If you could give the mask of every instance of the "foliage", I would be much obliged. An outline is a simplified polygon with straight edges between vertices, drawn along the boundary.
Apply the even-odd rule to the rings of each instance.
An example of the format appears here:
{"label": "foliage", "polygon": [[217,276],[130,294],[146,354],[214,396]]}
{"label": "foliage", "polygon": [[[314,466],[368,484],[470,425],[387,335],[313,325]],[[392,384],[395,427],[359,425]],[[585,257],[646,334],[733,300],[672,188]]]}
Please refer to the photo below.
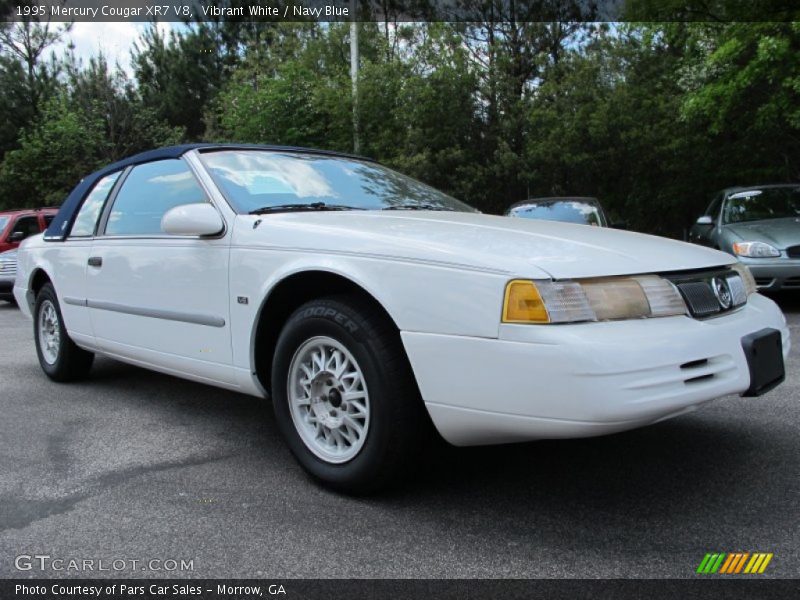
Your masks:
{"label": "foliage", "polygon": [[89,116],[71,107],[66,96],[60,96],[51,100],[42,108],[42,125],[23,131],[20,148],[7,153],[0,169],[0,188],[4,207],[58,205],[70,189],[76,185],[84,175],[100,166],[102,159],[100,150],[105,144],[102,121],[93,115]]}
{"label": "foliage", "polygon": [[85,175],[103,165],[152,147],[176,143],[184,136],[182,130],[155,119],[141,101],[133,85],[119,69],[111,71],[102,55],[92,59],[86,67],[77,63],[70,51],[60,67],[64,74],[60,90],[40,108],[40,117],[22,129],[17,148],[6,152],[0,170],[0,207],[58,205],[66,195]]}
{"label": "foliage", "polygon": [[[714,4],[695,4],[709,12],[709,22],[601,24],[547,23],[525,17],[537,2],[487,3],[464,1],[475,17],[469,24],[364,22],[359,24],[360,62],[357,104],[361,152],[459,197],[487,212],[500,212],[515,201],[538,195],[596,195],[633,229],[679,237],[717,189],[736,184],[797,180],[800,176],[800,27],[797,23],[721,22],[713,18]],[[69,52],[58,60],[45,58],[49,38],[42,32],[15,32],[42,41],[27,60],[8,48],[0,48],[0,109],[19,118],[0,123],[0,205],[57,203],[78,178],[97,166],[148,147],[184,140],[217,140],[310,146],[345,151],[353,151],[353,101],[350,74],[349,23],[254,23],[208,19],[165,34],[150,26],[132,54],[133,80],[100,58],[79,65]],[[657,5],[667,11],[682,10],[683,3],[630,2],[632,14]]]}

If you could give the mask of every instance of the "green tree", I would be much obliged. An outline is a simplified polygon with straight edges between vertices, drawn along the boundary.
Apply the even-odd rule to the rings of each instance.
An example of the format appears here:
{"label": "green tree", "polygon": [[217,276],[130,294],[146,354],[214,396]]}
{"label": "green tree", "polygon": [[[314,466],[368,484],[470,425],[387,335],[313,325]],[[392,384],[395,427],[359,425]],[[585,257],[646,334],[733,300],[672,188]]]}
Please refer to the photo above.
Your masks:
{"label": "green tree", "polygon": [[63,87],[60,93],[45,104],[41,111],[41,118],[24,129],[19,140],[19,148],[7,152],[0,169],[0,195],[4,206],[39,206],[44,204],[57,205],[82,177],[101,166],[143,150],[179,142],[183,132],[158,121],[142,103],[134,87],[120,69],[110,70],[102,54],[90,60],[85,68],[68,54],[62,66],[65,74]]}
{"label": "green tree", "polygon": [[4,153],[8,150],[17,147],[19,134],[22,129],[38,118],[41,105],[49,100],[59,90],[60,63],[53,57],[47,58],[46,53],[69,30],[69,26],[43,22],[23,21],[16,23],[8,23],[0,25],[0,110],[5,117],[0,124],[0,153]]}
{"label": "green tree", "polygon": [[753,183],[773,179],[783,181],[800,179],[800,23],[741,23],[696,27],[695,35],[706,51],[684,66],[680,73],[685,92],[682,103],[682,116],[694,125],[705,128],[722,149],[727,171],[738,174],[737,183]]}
{"label": "green tree", "polygon": [[168,35],[161,34],[155,25],[151,25],[145,31],[132,52],[132,62],[139,93],[146,108],[154,113],[156,119],[172,126],[183,128],[189,140],[201,140],[205,132],[204,112],[229,74],[231,60],[220,49],[212,31],[207,28],[192,29],[186,32],[171,31]]}
{"label": "green tree", "polygon": [[61,203],[68,192],[88,173],[100,166],[103,160],[101,150],[105,144],[102,119],[86,114],[70,106],[67,96],[63,94],[48,102],[42,109],[42,122],[22,134],[20,148],[6,153],[5,159],[0,168],[0,201],[3,207],[57,205]]}

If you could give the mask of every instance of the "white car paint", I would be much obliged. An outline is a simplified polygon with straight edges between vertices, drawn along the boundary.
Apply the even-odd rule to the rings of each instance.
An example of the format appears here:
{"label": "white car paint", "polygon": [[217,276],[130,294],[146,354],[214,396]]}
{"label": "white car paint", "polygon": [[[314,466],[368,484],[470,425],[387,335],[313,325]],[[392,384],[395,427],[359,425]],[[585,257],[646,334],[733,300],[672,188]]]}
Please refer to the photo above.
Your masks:
{"label": "white car paint", "polygon": [[[512,279],[559,279],[638,274],[716,267],[732,264],[732,256],[706,248],[642,234],[570,224],[453,212],[369,211],[319,212],[239,215],[227,204],[193,151],[185,156],[226,226],[217,238],[161,235],[143,238],[101,237],[52,243],[35,236],[21,246],[15,293],[24,312],[31,316],[31,278],[39,268],[54,282],[69,335],[83,348],[151,369],[258,396],[267,395],[255,374],[255,333],[262,306],[275,286],[291,275],[308,270],[340,274],[363,288],[383,306],[399,329],[424,401],[436,427],[447,440],[461,445],[596,435],[632,428],[678,414],[714,398],[747,390],[750,379],[740,341],[744,335],[769,327],[781,330],[787,355],[790,336],[782,313],[772,301],[754,293],[744,307],[720,317],[700,321],[684,316],[562,325],[500,325],[505,284]],[[709,359],[701,374],[714,374],[712,378],[688,385],[680,365],[699,359]],[[152,316],[119,312],[116,307],[139,307]],[[89,256],[102,256],[102,269],[86,266]]]}

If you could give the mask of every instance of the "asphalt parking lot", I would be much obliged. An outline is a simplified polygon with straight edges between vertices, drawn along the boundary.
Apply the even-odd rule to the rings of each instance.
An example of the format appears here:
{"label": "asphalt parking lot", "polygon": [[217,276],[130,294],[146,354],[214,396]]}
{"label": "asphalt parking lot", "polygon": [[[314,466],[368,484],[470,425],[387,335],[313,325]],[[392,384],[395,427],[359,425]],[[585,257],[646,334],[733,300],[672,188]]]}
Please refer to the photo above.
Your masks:
{"label": "asphalt parking lot", "polygon": [[[787,381],[776,390],[755,400],[729,396],[689,415],[637,431],[601,438],[470,449],[441,448],[406,488],[373,498],[352,499],[325,491],[309,480],[284,447],[270,413],[255,399],[153,373],[105,359],[96,361],[91,380],[71,385],[52,384],[38,368],[29,322],[12,306],[0,302],[0,577],[108,575],[112,573],[16,571],[13,560],[20,554],[43,554],[65,559],[193,559],[193,571],[180,573],[123,571],[122,576],[265,577],[554,578],[691,577],[706,552],[758,551],[775,553],[765,577],[799,577],[800,573],[800,386],[797,349],[787,363]],[[796,346],[800,340],[800,297],[778,297],[789,319]]]}

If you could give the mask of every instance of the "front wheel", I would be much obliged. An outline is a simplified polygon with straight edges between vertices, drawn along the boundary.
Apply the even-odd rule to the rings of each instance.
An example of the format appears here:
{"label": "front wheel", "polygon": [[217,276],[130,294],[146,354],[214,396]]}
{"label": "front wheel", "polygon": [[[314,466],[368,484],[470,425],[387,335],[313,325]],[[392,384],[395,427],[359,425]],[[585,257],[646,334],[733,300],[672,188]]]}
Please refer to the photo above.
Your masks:
{"label": "front wheel", "polygon": [[34,335],[37,353],[40,365],[45,374],[55,381],[63,382],[75,380],[86,376],[91,368],[94,358],[94,354],[84,350],[77,346],[69,337],[64,324],[58,300],[52,284],[47,283],[41,289],[37,295],[34,307]]}
{"label": "front wheel", "polygon": [[277,343],[272,372],[273,403],[278,424],[293,454],[310,474],[332,488],[351,493],[370,492],[399,480],[414,462],[425,427],[424,409],[397,331],[384,315],[368,303],[349,297],[332,297],[311,301],[296,310],[286,323]]}

